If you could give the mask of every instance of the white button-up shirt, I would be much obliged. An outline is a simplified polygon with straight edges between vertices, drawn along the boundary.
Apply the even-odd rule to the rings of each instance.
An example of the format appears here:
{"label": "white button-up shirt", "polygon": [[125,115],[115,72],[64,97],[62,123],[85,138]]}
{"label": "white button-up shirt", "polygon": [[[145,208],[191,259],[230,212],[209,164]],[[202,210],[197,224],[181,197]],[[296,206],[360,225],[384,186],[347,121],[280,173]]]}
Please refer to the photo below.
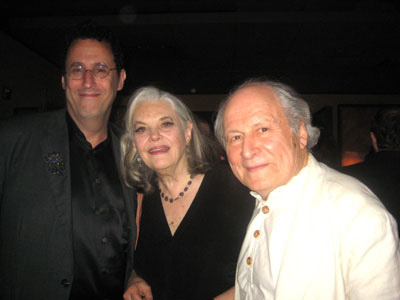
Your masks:
{"label": "white button-up shirt", "polygon": [[264,299],[262,300],[274,299],[275,289],[277,282],[290,225],[290,221],[294,213],[294,206],[289,204],[294,201],[293,197],[282,197],[282,189],[278,188],[266,201],[257,192],[251,192],[251,195],[256,198],[256,206],[251,220],[249,224],[238,262],[239,270],[237,278],[238,292],[240,291],[240,299],[237,294],[236,299],[249,300]]}
{"label": "white button-up shirt", "polygon": [[[274,190],[265,201],[258,193],[250,192],[256,199],[256,206],[244,240],[238,262],[235,290],[235,300],[299,299],[381,299],[400,299],[400,254],[395,221],[383,207],[377,198],[363,185],[354,179],[333,170],[319,163],[310,155],[307,166],[287,184]],[[369,232],[368,227],[380,227],[376,232]],[[379,261],[379,267],[373,266]]]}

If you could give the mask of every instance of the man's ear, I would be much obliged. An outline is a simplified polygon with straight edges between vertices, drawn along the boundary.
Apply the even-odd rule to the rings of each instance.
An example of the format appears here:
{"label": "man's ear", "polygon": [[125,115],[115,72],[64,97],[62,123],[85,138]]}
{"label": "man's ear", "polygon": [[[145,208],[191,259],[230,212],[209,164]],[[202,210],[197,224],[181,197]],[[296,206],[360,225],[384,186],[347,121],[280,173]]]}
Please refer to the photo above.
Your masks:
{"label": "man's ear", "polygon": [[125,69],[121,69],[119,79],[117,90],[119,91],[123,89],[125,80],[126,80],[126,73]]}
{"label": "man's ear", "polygon": [[62,85],[62,87],[65,91],[66,86],[65,83],[65,79],[64,74],[61,79]]}
{"label": "man's ear", "polygon": [[305,149],[307,146],[308,138],[308,134],[307,132],[303,121],[302,120],[299,126],[298,135],[300,146],[301,149]]}
{"label": "man's ear", "polygon": [[370,134],[372,146],[376,153],[377,152],[379,151],[378,145],[377,147],[377,142],[376,137],[373,132],[370,132]]}

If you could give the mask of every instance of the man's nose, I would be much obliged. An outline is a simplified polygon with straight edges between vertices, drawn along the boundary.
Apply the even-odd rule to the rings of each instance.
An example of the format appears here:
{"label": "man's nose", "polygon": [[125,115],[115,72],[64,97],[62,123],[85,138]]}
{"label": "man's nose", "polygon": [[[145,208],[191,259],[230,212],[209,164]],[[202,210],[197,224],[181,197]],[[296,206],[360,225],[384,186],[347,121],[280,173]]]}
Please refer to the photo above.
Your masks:
{"label": "man's nose", "polygon": [[93,74],[91,70],[85,70],[83,74],[83,83],[86,87],[90,87],[93,86],[95,79]]}
{"label": "man's nose", "polygon": [[246,159],[250,159],[259,152],[259,147],[258,149],[257,142],[251,137],[245,137],[243,138],[242,151],[242,156]]}

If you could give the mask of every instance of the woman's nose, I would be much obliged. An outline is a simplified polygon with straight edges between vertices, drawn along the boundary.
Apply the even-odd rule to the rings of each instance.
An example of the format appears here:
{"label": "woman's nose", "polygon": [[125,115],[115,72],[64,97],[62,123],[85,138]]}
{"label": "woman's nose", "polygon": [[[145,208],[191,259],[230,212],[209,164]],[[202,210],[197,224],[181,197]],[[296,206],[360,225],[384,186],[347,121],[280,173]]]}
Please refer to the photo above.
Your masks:
{"label": "woman's nose", "polygon": [[155,141],[160,139],[160,135],[159,134],[158,129],[151,129],[150,132],[150,136],[151,140],[154,140]]}

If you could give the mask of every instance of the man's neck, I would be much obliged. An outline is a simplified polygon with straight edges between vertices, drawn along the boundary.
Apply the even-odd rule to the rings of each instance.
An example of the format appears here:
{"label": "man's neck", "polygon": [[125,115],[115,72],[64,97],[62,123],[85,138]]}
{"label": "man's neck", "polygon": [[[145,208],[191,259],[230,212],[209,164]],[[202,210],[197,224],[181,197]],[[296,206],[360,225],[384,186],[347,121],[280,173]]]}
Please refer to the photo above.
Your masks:
{"label": "man's neck", "polygon": [[95,118],[97,119],[85,119],[83,120],[75,118],[74,116],[70,114],[73,121],[83,134],[88,142],[92,145],[92,148],[94,148],[102,142],[107,139],[108,131],[108,116],[101,119]]}
{"label": "man's neck", "polygon": [[107,132],[108,134],[107,127],[103,130],[103,129],[100,131],[86,131],[81,128],[80,128],[86,139],[92,146],[92,148],[94,148],[101,143],[107,139]]}

